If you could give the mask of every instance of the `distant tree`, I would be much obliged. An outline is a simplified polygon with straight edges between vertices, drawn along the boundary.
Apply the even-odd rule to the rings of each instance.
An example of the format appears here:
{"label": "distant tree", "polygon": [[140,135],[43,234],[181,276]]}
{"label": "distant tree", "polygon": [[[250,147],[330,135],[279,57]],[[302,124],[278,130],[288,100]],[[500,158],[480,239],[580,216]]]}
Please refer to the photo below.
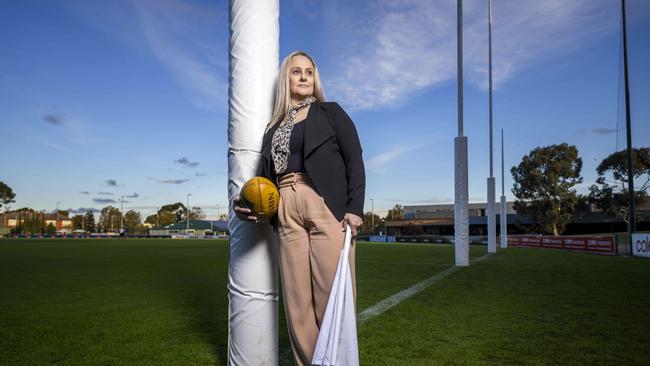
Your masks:
{"label": "distant tree", "polygon": [[[598,176],[595,183],[589,188],[590,192],[589,196],[590,202],[594,203],[597,207],[614,217],[620,217],[627,223],[629,223],[629,202],[627,149],[614,153],[605,158],[596,169]],[[646,202],[648,198],[648,191],[650,188],[650,148],[646,147],[644,148],[633,148],[631,152],[632,158],[632,168],[635,186],[634,199],[637,207]]]}
{"label": "distant tree", "polygon": [[73,230],[83,230],[85,225],[85,222],[84,215],[76,214],[78,215],[76,215],[72,217],[72,226]]}
{"label": "distant tree", "polygon": [[85,230],[89,232],[95,232],[96,228],[95,219],[94,213],[91,211],[86,211],[85,215],[84,213],[84,218]]}
{"label": "distant tree", "polygon": [[15,194],[12,189],[12,188],[5,184],[4,182],[0,181],[0,207],[1,209],[4,205],[6,211],[8,209],[8,205],[14,202]]}
{"label": "distant tree", "polygon": [[536,222],[540,231],[558,236],[563,230],[566,224],[570,221],[577,199],[576,191],[571,188],[582,182],[581,172],[582,161],[575,146],[564,143],[562,144],[535,148],[527,155],[523,157],[519,165],[511,169],[514,181],[514,185],[512,191],[517,199],[514,205],[515,210]]}
{"label": "distant tree", "polygon": [[160,211],[158,215],[158,221],[160,225],[166,225],[173,224],[180,220],[181,215],[176,213],[177,212],[164,211]]}
{"label": "distant tree", "polygon": [[404,216],[404,211],[402,206],[398,204],[396,204],[393,208],[389,210],[385,218],[387,220],[395,220],[402,219]]}
{"label": "distant tree", "polygon": [[139,228],[141,225],[141,213],[135,210],[130,210],[125,213],[124,218],[124,222],[125,228],[128,233],[137,233]]}
{"label": "distant tree", "polygon": [[182,203],[178,202],[177,203],[165,205],[161,207],[158,211],[159,217],[159,225],[165,225],[172,224],[176,222],[185,220],[186,214],[186,208]]}
{"label": "distant tree", "polygon": [[158,218],[158,214],[156,213],[157,214],[153,214],[146,217],[145,222],[145,223],[150,224],[154,226],[157,226],[158,224],[157,220]]}
{"label": "distant tree", "polygon": [[69,216],[69,211],[67,210],[58,210],[58,215],[59,219],[68,218]]}
{"label": "distant tree", "polygon": [[373,216],[372,212],[366,212],[363,219],[363,223],[358,229],[360,233],[367,235],[372,235],[383,229],[384,225],[384,219],[378,215],[374,213],[374,228],[373,225]]}
{"label": "distant tree", "polygon": [[204,220],[206,216],[201,207],[192,207],[191,211],[190,212],[190,220]]}
{"label": "distant tree", "polygon": [[56,227],[51,223],[49,223],[46,228],[46,233],[49,235],[54,235],[56,232]]}
{"label": "distant tree", "polygon": [[100,215],[99,224],[102,228],[104,232],[110,231],[111,230],[115,230],[119,229],[121,222],[122,215],[119,209],[112,206],[107,206],[102,209]]}
{"label": "distant tree", "polygon": [[573,214],[574,218],[582,218],[586,214],[591,211],[591,203],[588,195],[576,194],[576,202],[573,209]]}
{"label": "distant tree", "polygon": [[33,234],[39,234],[43,233],[44,229],[44,225],[43,214],[32,209],[24,208],[19,211],[19,220],[21,224],[21,232]]}

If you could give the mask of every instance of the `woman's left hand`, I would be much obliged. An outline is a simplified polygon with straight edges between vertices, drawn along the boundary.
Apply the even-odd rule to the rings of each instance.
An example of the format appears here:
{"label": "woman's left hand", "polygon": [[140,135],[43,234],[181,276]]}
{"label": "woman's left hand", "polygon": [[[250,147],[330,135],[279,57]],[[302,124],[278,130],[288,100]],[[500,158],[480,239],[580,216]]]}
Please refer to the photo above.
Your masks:
{"label": "woman's left hand", "polygon": [[351,213],[346,213],[343,220],[341,221],[342,231],[346,231],[346,225],[350,225],[352,235],[355,236],[357,235],[357,228],[363,224],[363,219],[360,217]]}

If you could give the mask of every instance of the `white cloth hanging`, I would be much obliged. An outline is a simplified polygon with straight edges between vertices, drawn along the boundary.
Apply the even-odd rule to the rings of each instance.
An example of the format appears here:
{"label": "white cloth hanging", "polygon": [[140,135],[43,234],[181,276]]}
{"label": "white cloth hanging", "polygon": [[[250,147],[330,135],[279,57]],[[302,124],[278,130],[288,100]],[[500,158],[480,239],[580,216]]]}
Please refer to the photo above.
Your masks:
{"label": "white cloth hanging", "polygon": [[312,360],[312,365],[327,366],[359,366],[358,345],[356,327],[356,318],[351,275],[349,263],[349,254],[352,238],[349,224],[346,229],[345,239],[331,291]]}

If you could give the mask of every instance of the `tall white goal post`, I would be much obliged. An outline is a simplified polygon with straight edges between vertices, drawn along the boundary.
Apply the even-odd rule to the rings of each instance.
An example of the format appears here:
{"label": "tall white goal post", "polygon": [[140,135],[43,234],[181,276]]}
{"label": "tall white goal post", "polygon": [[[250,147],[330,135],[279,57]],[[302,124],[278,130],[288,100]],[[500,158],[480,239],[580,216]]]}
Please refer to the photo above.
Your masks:
{"label": "tall white goal post", "polygon": [[279,65],[279,4],[277,0],[229,0],[229,107],[228,130],[228,192],[230,204],[229,216],[230,244],[228,291],[229,302],[228,335],[228,363],[233,366],[260,365],[279,365],[278,326],[278,299],[277,246],[270,226],[247,223],[237,218],[233,211],[232,200],[246,181],[255,175],[261,154],[261,145],[265,127],[271,117],[274,87]]}

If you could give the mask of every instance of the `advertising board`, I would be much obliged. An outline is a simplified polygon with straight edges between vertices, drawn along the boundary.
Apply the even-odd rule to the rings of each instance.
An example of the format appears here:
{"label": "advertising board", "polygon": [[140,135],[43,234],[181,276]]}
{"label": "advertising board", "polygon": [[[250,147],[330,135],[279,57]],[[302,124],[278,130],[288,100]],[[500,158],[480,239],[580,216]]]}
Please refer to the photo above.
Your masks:
{"label": "advertising board", "polygon": [[632,245],[633,255],[639,257],[645,257],[650,258],[650,234],[646,233],[637,233],[632,235]]}
{"label": "advertising board", "polygon": [[[522,236],[508,235],[508,246],[550,248],[606,254],[613,255],[615,254],[614,236],[608,236],[589,237],[559,236]],[[646,244],[646,255],[650,256],[650,244]]]}

